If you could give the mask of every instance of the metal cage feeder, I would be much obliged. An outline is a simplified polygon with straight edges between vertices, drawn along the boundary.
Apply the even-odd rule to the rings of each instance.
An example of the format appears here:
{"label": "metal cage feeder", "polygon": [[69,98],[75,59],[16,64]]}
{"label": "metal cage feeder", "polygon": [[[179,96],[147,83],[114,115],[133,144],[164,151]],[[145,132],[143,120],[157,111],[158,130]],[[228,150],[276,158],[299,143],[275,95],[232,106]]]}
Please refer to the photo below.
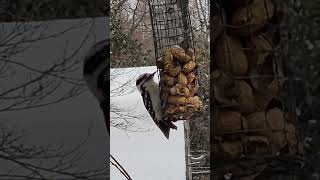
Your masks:
{"label": "metal cage feeder", "polygon": [[[274,177],[287,173],[288,177],[292,177],[297,174],[288,174],[290,168],[297,172],[302,170],[294,166],[303,161],[303,147],[295,127],[295,113],[290,110],[286,101],[291,96],[281,97],[279,92],[283,92],[283,84],[290,76],[284,67],[287,62],[285,54],[286,41],[279,36],[281,32],[281,21],[278,17],[276,3],[271,0],[259,0],[238,2],[230,0],[237,9],[222,1],[215,4],[217,14],[211,17],[214,28],[212,32],[214,48],[214,59],[211,63],[215,70],[211,73],[213,92],[214,102],[211,110],[214,115],[211,126],[213,137],[212,145],[215,171],[214,179],[222,179],[226,173],[230,173],[234,179],[241,177],[245,179],[263,179],[270,176]],[[278,164],[285,165],[278,159],[283,159],[288,167],[287,171],[276,173]],[[259,16],[259,23],[254,22],[254,16]]]}
{"label": "metal cage feeder", "polygon": [[[198,85],[198,75],[194,51],[195,52],[193,40],[193,36],[189,12],[188,11],[187,1],[179,0],[149,0],[149,7],[153,32],[154,45],[156,62],[159,74],[159,83],[161,94],[163,113],[166,119],[171,121],[188,120],[192,118],[200,108],[195,108],[191,106],[187,105],[188,100],[197,96],[196,92]],[[194,93],[188,97],[186,93],[184,94],[178,89],[183,87],[179,86],[180,80],[191,75],[195,77],[193,81],[189,78],[187,83],[180,83],[189,89],[183,89],[187,92],[193,90]],[[179,61],[179,55],[187,57],[188,55],[194,62],[194,66],[189,73],[185,68],[188,61],[191,65],[191,60],[184,62]],[[165,53],[168,53],[170,63],[166,62]],[[171,93],[173,87],[177,87],[176,93]],[[166,79],[170,79],[172,83],[168,83]],[[173,49],[177,50],[175,55]],[[200,99],[198,103],[202,103]],[[173,96],[177,97],[175,100]]]}

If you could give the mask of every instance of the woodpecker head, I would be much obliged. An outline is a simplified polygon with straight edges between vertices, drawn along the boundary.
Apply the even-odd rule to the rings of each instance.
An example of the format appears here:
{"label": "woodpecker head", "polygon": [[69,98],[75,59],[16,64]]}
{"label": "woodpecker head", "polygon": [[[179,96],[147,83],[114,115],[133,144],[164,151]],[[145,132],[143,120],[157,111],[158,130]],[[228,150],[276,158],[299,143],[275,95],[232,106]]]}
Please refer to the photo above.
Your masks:
{"label": "woodpecker head", "polygon": [[110,47],[109,40],[103,40],[94,45],[88,52],[84,61],[83,71],[83,75],[89,89],[93,95],[97,98],[100,103],[104,102],[109,95],[108,93],[109,89],[109,73],[110,59],[111,58],[107,57],[107,53],[110,51]]}
{"label": "woodpecker head", "polygon": [[142,74],[137,78],[136,82],[136,86],[141,93],[141,87],[146,83],[153,80],[153,78],[157,71],[154,71],[156,72],[149,74],[151,73],[146,73]]}

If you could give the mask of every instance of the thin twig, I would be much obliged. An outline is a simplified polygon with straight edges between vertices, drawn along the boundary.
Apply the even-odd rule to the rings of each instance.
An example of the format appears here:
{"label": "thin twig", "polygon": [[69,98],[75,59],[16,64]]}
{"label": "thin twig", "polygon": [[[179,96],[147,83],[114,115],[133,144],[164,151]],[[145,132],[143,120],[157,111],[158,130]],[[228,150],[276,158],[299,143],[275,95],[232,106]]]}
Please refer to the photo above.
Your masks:
{"label": "thin twig", "polygon": [[127,178],[125,179],[131,180],[132,180],[132,179],[128,173],[127,172],[115,158],[110,154],[110,157],[114,160],[117,165],[117,167],[115,164],[110,161],[122,174]]}

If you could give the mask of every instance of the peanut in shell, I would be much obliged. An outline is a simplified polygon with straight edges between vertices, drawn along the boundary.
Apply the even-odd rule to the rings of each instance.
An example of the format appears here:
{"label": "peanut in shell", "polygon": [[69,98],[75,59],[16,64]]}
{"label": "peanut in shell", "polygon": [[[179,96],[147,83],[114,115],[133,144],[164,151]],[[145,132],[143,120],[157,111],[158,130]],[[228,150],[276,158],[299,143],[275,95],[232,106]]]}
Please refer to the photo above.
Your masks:
{"label": "peanut in shell", "polygon": [[188,80],[186,76],[186,75],[181,72],[180,72],[178,76],[178,83],[185,86],[188,84]]}
{"label": "peanut in shell", "polygon": [[165,83],[169,86],[172,86],[176,84],[176,79],[173,77],[167,74],[164,74],[164,77],[163,75]]}
{"label": "peanut in shell", "polygon": [[178,105],[185,105],[186,103],[186,97],[180,96],[176,96],[170,95],[167,97],[167,101],[169,104]]}
{"label": "peanut in shell", "polygon": [[193,61],[189,61],[189,62],[183,65],[182,70],[183,72],[188,73],[194,70],[196,66],[196,63]]}
{"label": "peanut in shell", "polygon": [[173,56],[174,57],[180,62],[182,63],[186,63],[190,61],[191,59],[192,61],[192,58],[186,54],[184,49],[177,45],[175,45],[171,47],[170,48],[169,50]]}

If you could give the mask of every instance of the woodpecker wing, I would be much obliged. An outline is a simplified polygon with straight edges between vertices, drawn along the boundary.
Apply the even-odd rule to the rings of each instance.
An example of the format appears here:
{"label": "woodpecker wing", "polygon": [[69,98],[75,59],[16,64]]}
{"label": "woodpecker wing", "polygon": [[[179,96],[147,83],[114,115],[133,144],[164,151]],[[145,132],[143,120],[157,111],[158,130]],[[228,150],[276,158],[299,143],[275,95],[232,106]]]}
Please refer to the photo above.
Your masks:
{"label": "woodpecker wing", "polygon": [[90,91],[94,94],[100,103],[109,97],[109,95],[105,92],[109,91],[109,77],[110,59],[108,55],[107,55],[110,50],[110,44],[108,39],[99,42],[92,47],[87,54],[84,61],[83,71],[84,79],[85,79]]}
{"label": "woodpecker wing", "polygon": [[110,133],[110,120],[108,108],[109,104],[109,94],[107,94],[110,88],[109,78],[110,72],[109,73],[110,63],[110,57],[107,55],[110,51],[110,39],[105,40],[101,41],[96,44],[92,47],[91,47],[86,56],[84,60],[83,71],[83,75],[89,89],[97,99],[99,101],[101,109],[103,110],[106,125],[109,135]]}
{"label": "woodpecker wing", "polygon": [[[160,129],[167,139],[169,139],[170,129],[170,125],[167,125],[169,124],[161,120],[158,120],[156,117],[155,112],[151,111],[149,113],[155,123]],[[145,91],[142,91],[142,94],[144,105],[146,108],[147,109],[153,109],[152,104],[153,103],[148,103],[144,100],[146,99],[150,99],[150,95]]]}

